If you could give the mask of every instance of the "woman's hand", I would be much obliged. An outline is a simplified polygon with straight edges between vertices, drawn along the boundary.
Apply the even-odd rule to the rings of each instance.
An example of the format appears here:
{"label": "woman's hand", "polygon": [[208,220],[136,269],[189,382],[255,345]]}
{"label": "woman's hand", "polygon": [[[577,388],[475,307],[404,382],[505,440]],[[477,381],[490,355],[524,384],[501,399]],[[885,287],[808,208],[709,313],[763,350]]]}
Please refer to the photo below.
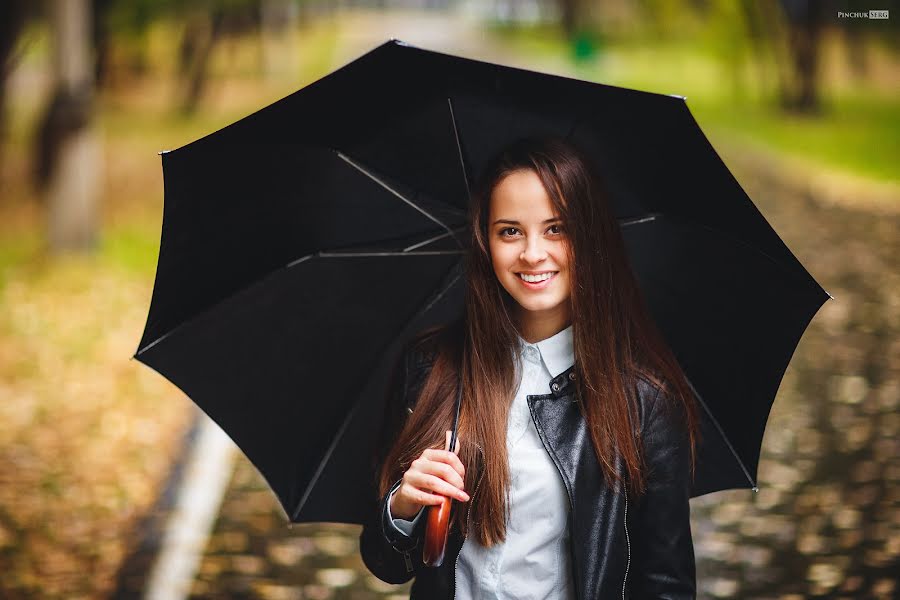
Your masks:
{"label": "woman's hand", "polygon": [[[420,456],[412,462],[409,468],[403,475],[403,482],[394,494],[391,500],[390,512],[395,518],[412,519],[423,506],[440,504],[445,496],[465,503],[470,498],[463,490],[464,486],[465,468],[457,456],[460,446],[458,437],[454,453],[447,450],[425,449]],[[446,431],[445,447],[449,447],[451,432]]]}

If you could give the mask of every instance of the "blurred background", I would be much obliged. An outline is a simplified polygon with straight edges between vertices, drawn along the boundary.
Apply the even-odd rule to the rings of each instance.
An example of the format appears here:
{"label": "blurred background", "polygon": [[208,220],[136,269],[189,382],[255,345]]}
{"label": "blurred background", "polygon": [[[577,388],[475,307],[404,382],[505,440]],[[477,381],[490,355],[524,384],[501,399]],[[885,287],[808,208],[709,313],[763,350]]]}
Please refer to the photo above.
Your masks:
{"label": "blurred background", "polygon": [[[135,598],[165,580],[182,592],[160,597],[301,599],[407,597],[408,586],[389,586],[370,576],[359,558],[356,525],[292,526],[261,478],[238,452],[197,453],[202,421],[188,398],[159,376],[131,359],[142,332],[156,267],[163,198],[159,151],[179,147],[281,98],[392,38],[462,56],[684,97],[703,130],[760,210],[811,273],[834,296],[813,320],[786,373],[769,422],[759,471],[760,489],[712,494],[692,502],[700,598],[895,598],[900,592],[900,233],[900,36],[894,3],[784,0],[394,0],[367,1],[279,0],[3,0],[0,8],[0,598]],[[212,510],[208,523],[194,519],[193,559],[180,559],[178,573],[161,567],[166,534],[191,462],[198,453],[215,462],[199,470],[224,473],[223,485],[204,489]],[[886,18],[870,18],[869,8],[890,11]]]}

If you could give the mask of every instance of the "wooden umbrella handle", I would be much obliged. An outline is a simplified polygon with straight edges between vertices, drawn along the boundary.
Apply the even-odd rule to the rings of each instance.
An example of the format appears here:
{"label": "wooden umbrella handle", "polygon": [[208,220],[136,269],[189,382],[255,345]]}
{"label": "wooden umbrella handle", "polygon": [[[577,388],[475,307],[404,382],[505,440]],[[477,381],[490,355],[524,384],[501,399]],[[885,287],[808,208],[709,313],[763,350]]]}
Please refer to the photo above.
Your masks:
{"label": "wooden umbrella handle", "polygon": [[427,507],[428,514],[424,538],[423,553],[423,563],[430,567],[439,567],[443,563],[449,531],[450,516],[452,500],[445,496],[440,505],[432,505]]}
{"label": "wooden umbrella handle", "polygon": [[[431,567],[439,567],[443,563],[449,530],[452,501],[449,497],[443,496],[441,504],[428,506],[428,511],[422,556],[424,565]],[[457,444],[458,427],[462,395],[462,376],[460,372],[456,395],[454,415],[450,438],[447,444],[447,449],[453,451]]]}

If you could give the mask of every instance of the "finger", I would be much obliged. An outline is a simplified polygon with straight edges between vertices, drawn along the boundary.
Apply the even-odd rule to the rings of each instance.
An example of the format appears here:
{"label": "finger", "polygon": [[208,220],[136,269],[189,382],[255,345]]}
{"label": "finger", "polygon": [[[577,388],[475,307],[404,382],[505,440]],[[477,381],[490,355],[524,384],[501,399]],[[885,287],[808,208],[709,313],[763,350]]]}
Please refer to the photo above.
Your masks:
{"label": "finger", "polygon": [[428,474],[420,473],[414,479],[413,485],[420,491],[432,494],[438,494],[464,502],[468,501],[469,497],[467,493],[442,479],[436,476]]}
{"label": "finger", "polygon": [[464,478],[451,465],[438,461],[430,461],[419,469],[421,472],[437,476],[460,489],[464,489]]}
{"label": "finger", "polygon": [[404,491],[403,493],[407,500],[413,503],[424,506],[433,505],[438,505],[443,502],[445,496],[438,494],[434,494],[412,487]]}
{"label": "finger", "polygon": [[465,477],[465,467],[457,455],[444,450],[431,449],[427,449],[422,453],[421,457],[427,460],[449,464],[451,466],[458,472],[461,477]]}
{"label": "finger", "polygon": [[[405,484],[421,490],[432,493],[439,493],[449,497],[461,498],[460,494],[467,493],[460,487],[444,478],[448,475],[438,471],[434,471],[430,470],[411,470],[406,473],[404,479]],[[437,466],[440,463],[430,463]],[[454,473],[451,469],[449,472]]]}

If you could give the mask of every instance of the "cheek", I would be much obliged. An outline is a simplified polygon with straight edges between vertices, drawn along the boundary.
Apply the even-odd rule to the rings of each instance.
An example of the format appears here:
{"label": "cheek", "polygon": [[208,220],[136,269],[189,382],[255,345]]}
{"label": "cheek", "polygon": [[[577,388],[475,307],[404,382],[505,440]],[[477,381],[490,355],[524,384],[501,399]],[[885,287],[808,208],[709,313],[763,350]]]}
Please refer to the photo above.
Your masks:
{"label": "cheek", "polygon": [[504,244],[492,241],[489,246],[492,265],[496,274],[499,276],[508,269],[508,250]]}

